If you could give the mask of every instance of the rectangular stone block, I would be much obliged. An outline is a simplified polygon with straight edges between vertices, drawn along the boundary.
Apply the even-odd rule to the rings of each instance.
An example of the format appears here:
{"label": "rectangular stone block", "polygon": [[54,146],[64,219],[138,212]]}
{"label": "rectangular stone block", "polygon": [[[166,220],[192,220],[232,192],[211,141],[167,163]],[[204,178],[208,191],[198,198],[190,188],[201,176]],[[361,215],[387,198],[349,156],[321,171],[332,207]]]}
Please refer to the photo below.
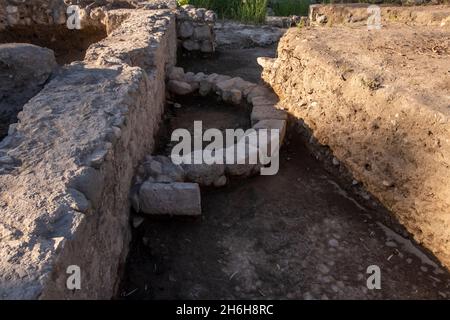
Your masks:
{"label": "rectangular stone block", "polygon": [[255,106],[254,106],[251,114],[251,118],[252,124],[254,124],[262,120],[268,120],[272,119],[281,120],[287,120],[287,113],[283,110],[276,109],[273,105],[257,105]]}
{"label": "rectangular stone block", "polygon": [[272,96],[258,96],[253,98],[252,98],[251,102],[253,106],[264,105],[273,105],[277,103],[278,103],[279,100],[276,97]]}
{"label": "rectangular stone block", "polygon": [[171,183],[169,184],[145,182],[141,187],[139,193],[139,200],[141,212],[152,215],[165,215],[188,216],[197,216],[201,215],[201,195],[199,185],[194,183]]}
{"label": "rectangular stone block", "polygon": [[257,130],[262,129],[268,129],[269,131],[273,129],[277,129],[279,130],[280,138],[280,144],[281,146],[283,142],[285,137],[287,124],[286,120],[269,119],[267,120],[262,120],[256,123],[253,127],[253,129]]}

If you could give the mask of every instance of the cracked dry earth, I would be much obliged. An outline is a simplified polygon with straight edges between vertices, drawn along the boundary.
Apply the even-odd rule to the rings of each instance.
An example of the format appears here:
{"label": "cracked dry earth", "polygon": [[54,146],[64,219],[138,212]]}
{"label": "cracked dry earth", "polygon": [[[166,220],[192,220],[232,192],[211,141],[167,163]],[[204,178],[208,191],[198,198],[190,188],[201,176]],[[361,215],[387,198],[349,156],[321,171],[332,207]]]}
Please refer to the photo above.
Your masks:
{"label": "cracked dry earth", "polygon": [[[224,189],[202,189],[203,217],[195,220],[171,219],[147,220],[135,231],[133,242],[120,292],[120,298],[129,299],[448,299],[450,295],[450,276],[432,256],[402,233],[393,232],[402,228],[390,219],[388,210],[373,202],[361,199],[350,188],[346,188],[340,178],[313,157],[298,134],[293,135],[292,126],[281,154],[280,172],[274,176],[260,176],[244,180],[234,180]],[[249,58],[256,49],[233,50],[232,56],[223,51],[214,63],[200,60],[191,63],[191,70],[198,71],[204,65],[209,73],[221,71],[226,60],[228,74],[254,79],[259,77],[260,70],[254,60],[251,67],[241,68],[240,60]],[[381,269],[381,290],[368,290],[366,269],[371,265],[378,265]],[[187,99],[182,107],[195,108]],[[175,111],[175,118],[183,111]]]}

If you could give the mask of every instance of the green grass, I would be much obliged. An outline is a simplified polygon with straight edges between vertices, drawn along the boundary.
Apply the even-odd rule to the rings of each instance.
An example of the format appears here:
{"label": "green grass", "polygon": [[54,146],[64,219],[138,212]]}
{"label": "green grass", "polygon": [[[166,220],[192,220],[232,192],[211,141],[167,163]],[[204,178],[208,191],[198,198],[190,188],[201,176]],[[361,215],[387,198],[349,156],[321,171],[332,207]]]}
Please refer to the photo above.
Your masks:
{"label": "green grass", "polygon": [[264,22],[266,17],[267,11],[267,0],[247,0],[242,2],[237,6],[235,10],[234,15],[238,20],[248,22],[254,22],[259,23]]}
{"label": "green grass", "polygon": [[260,23],[264,22],[267,10],[267,4],[268,0],[178,0],[179,5],[190,4],[200,8],[206,8],[214,10],[218,14],[220,18],[226,18],[253,23]]}
{"label": "green grass", "polygon": [[[226,0],[178,0],[179,5],[191,4],[199,8],[206,8],[214,10],[220,18],[226,18],[251,23],[264,23],[267,11],[267,6],[269,2],[276,16],[307,15],[309,10],[310,0]],[[320,3],[328,3],[375,2],[375,0],[321,0]],[[400,1],[398,0],[384,0],[383,3],[390,3]],[[442,3],[450,3],[450,0],[438,0]]]}
{"label": "green grass", "polygon": [[307,15],[309,10],[310,1],[308,0],[281,0],[277,1],[273,1],[272,4],[272,9],[273,9],[276,16],[280,16],[301,15]]}

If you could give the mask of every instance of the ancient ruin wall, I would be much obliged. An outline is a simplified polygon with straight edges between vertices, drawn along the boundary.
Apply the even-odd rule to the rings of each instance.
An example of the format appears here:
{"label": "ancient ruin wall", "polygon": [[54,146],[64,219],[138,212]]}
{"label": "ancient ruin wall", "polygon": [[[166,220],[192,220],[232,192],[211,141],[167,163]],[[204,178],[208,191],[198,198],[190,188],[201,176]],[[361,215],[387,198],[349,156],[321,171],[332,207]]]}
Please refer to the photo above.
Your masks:
{"label": "ancient ruin wall", "polygon": [[8,27],[12,27],[20,25],[24,26],[41,25],[61,25],[66,23],[66,4],[61,0],[44,0],[24,1],[4,0],[0,0],[0,31]]}
{"label": "ancient ruin wall", "polygon": [[199,51],[203,53],[214,53],[216,46],[216,39],[214,27],[217,17],[213,11],[202,8],[196,8],[190,5],[187,5],[180,7],[177,13],[177,31],[179,44],[184,50],[191,51]]}
{"label": "ancient ruin wall", "polygon": [[356,180],[362,182],[372,194],[382,201],[407,228],[417,240],[428,248],[449,268],[450,264],[450,150],[449,110],[450,84],[448,71],[450,67],[448,33],[441,27],[424,27],[420,29],[399,25],[385,27],[379,32],[368,32],[366,28],[349,28],[345,27],[290,29],[280,42],[277,60],[259,59],[265,67],[263,77],[274,89],[290,113],[311,130],[320,144],[330,147],[336,158],[352,172]]}
{"label": "ancient ruin wall", "polygon": [[[415,26],[432,25],[450,28],[450,7],[446,5],[414,6],[397,6],[390,4],[379,4],[374,6],[370,4],[362,3],[357,3],[353,4],[334,4],[330,5],[320,4],[315,4],[310,6],[309,15],[309,19],[312,25],[325,25],[332,26],[337,24],[354,25],[366,25],[370,17],[376,18],[377,6],[380,10],[380,21],[382,25],[393,23],[404,23]],[[375,22],[375,19],[370,20]]]}
{"label": "ancient ruin wall", "polygon": [[[133,173],[138,162],[154,148],[154,137],[164,108],[165,70],[175,63],[176,43],[175,14],[169,10],[143,11],[122,11],[108,13],[116,19],[108,37],[99,44],[90,47],[83,62],[77,62],[65,67],[42,91],[25,105],[14,131],[0,143],[0,235],[0,297],[4,299],[40,298],[75,299],[110,298],[114,295],[121,265],[126,257],[130,235],[128,219],[129,205],[128,195]],[[81,290],[69,291],[66,286],[67,269],[71,264],[81,268]]]}

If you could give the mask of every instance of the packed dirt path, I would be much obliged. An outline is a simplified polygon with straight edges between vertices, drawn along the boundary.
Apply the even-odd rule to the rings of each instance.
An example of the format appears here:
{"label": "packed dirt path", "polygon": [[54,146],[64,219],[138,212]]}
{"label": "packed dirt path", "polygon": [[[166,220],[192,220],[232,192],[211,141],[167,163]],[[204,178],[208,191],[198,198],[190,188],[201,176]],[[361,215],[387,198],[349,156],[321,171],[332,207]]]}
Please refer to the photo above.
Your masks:
{"label": "packed dirt path", "polygon": [[[119,298],[130,299],[450,299],[450,275],[440,267],[434,258],[410,240],[393,231],[403,229],[394,222],[390,223],[388,211],[372,201],[362,201],[344,186],[340,179],[325,169],[324,165],[313,157],[299,137],[290,132],[281,155],[280,172],[274,176],[260,176],[244,180],[236,180],[223,189],[202,190],[203,217],[197,220],[170,219],[145,221],[135,232]],[[275,47],[234,50],[230,52],[221,52],[213,61],[195,60],[184,64],[188,71],[197,71],[225,73],[251,80],[258,78],[260,70],[256,63],[255,51],[262,50],[274,54]],[[375,264],[381,268],[381,290],[368,290],[366,268]],[[246,67],[242,68],[242,57],[246,57]]]}

